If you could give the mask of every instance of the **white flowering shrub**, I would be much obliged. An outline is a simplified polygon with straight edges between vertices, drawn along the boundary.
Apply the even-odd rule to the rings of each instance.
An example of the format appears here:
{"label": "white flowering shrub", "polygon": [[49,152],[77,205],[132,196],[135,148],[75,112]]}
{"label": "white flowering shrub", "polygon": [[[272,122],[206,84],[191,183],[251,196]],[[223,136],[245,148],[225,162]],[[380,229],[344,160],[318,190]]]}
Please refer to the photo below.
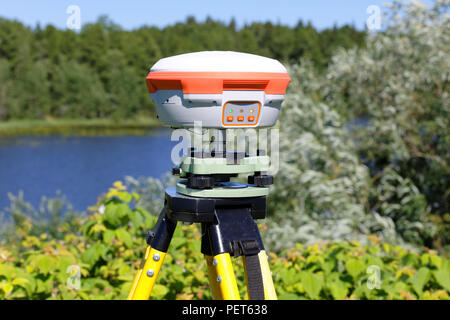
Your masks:
{"label": "white flowering shrub", "polygon": [[165,189],[169,186],[174,186],[176,182],[177,178],[169,173],[167,173],[160,179],[152,177],[143,177],[135,178],[130,176],[126,176],[125,179],[126,186],[133,192],[139,194],[139,199],[136,204],[136,206],[143,208],[153,214],[158,215],[164,206],[165,194]]}
{"label": "white flowering shrub", "polygon": [[268,247],[273,250],[290,247],[297,242],[313,243],[317,241],[352,240],[366,241],[368,234],[377,233],[381,237],[392,242],[396,241],[395,225],[390,218],[381,216],[376,213],[370,214],[365,207],[369,196],[370,180],[368,168],[360,163],[356,150],[341,116],[318,98],[317,91],[320,87],[320,80],[309,62],[305,61],[290,68],[292,82],[280,118],[280,168],[269,198],[269,213],[268,230],[263,234]]}
{"label": "white flowering shrub", "polygon": [[[437,0],[431,8],[415,0],[405,4],[399,1],[394,1],[387,12],[384,21],[387,26],[385,31],[368,37],[365,49],[342,50],[335,55],[326,75],[326,83],[322,87],[324,100],[349,118],[360,117],[366,125],[353,128],[352,135],[356,141],[359,156],[370,169],[374,184],[369,206],[378,209],[383,201],[383,206],[397,205],[396,214],[390,213],[396,223],[398,231],[409,229],[401,226],[407,219],[414,221],[432,220],[439,222],[439,231],[437,236],[425,225],[413,233],[408,232],[408,241],[444,248],[450,244],[450,151],[450,108],[449,103],[450,53],[450,0]],[[383,175],[398,175],[405,182],[397,185],[409,185],[409,193],[397,192],[397,197],[386,198],[379,190],[388,190],[395,179],[383,179]]]}
{"label": "white flowering shrub", "polygon": [[[403,241],[415,245],[449,245],[450,164],[450,112],[449,103],[450,39],[449,0],[438,0],[430,8],[417,1],[406,3],[395,1],[391,4],[383,21],[386,27],[383,31],[369,36],[365,47],[338,51],[324,74],[316,74],[308,62],[303,61],[289,70],[293,79],[281,115],[280,170],[270,199],[272,218],[265,236],[273,247],[286,247],[297,241],[313,242],[320,240],[363,239],[365,234],[374,233],[391,241]],[[441,223],[438,228],[430,222],[437,216]]]}

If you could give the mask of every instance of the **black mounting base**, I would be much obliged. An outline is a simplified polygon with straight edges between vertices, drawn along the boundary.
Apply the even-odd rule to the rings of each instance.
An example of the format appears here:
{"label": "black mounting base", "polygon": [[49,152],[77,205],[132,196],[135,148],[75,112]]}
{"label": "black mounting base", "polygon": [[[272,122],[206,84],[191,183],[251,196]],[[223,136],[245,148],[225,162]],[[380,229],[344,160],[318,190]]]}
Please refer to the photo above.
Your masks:
{"label": "black mounting base", "polygon": [[264,219],[266,214],[266,196],[242,198],[199,198],[187,196],[176,192],[176,187],[170,187],[166,189],[165,198],[165,205],[167,216],[172,220],[192,223],[215,222],[217,221],[215,213],[219,209],[223,209],[227,208],[231,209],[242,208],[246,208],[249,210],[250,214],[253,219]]}

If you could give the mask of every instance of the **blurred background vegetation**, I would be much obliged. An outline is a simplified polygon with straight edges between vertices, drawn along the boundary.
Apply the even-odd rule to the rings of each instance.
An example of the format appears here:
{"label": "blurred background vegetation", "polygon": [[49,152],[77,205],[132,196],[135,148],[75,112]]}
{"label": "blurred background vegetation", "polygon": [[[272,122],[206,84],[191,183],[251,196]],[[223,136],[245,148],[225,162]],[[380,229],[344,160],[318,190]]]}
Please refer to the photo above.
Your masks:
{"label": "blurred background vegetation", "polygon": [[156,117],[154,105],[148,96],[144,80],[151,66],[163,57],[195,51],[212,50],[227,50],[253,53],[286,61],[297,61],[301,57],[309,57],[319,69],[323,70],[331,60],[332,54],[337,47],[363,46],[366,33],[347,26],[318,31],[309,24],[299,23],[294,27],[264,23],[253,23],[237,30],[234,20],[227,24],[209,19],[199,23],[191,16],[183,22],[160,29],[146,26],[130,31],[125,30],[103,15],[96,23],[84,25],[80,32],[56,29],[52,26],[29,28],[18,22],[0,18],[0,115],[0,120],[62,118],[109,118],[118,119],[142,117]]}
{"label": "blurred background vegetation", "polygon": [[[277,255],[274,274],[280,295],[286,298],[394,298],[399,299],[448,298],[450,266],[448,258],[450,251],[450,112],[449,101],[450,39],[449,0],[437,0],[431,8],[415,2],[405,4],[394,0],[385,18],[387,29],[376,33],[362,32],[348,26],[318,32],[312,26],[299,23],[294,29],[280,25],[254,23],[237,30],[233,22],[226,24],[210,20],[200,23],[193,19],[162,29],[146,27],[126,32],[105,17],[76,33],[51,27],[30,29],[15,21],[0,20],[0,119],[6,122],[17,119],[82,118],[136,119],[142,117],[155,118],[154,107],[148,98],[144,80],[150,66],[160,58],[186,52],[206,50],[232,50],[259,54],[282,60],[287,65],[292,79],[280,117],[280,168],[269,198],[268,218],[261,228],[266,247]],[[27,204],[22,195],[11,197],[11,206],[5,212],[2,226],[3,260],[11,266],[5,269],[4,296],[16,292],[19,297],[96,297],[90,290],[95,290],[100,297],[123,297],[130,274],[132,251],[115,265],[114,274],[109,273],[110,267],[133,242],[142,243],[145,227],[134,225],[149,215],[156,216],[163,205],[164,186],[173,184],[173,177],[162,179],[139,177],[125,177],[125,185],[134,196],[109,193],[92,210],[94,214],[81,218],[63,198],[44,199],[38,210]],[[13,286],[11,273],[21,274],[20,267],[36,253],[53,257],[57,255],[41,247],[66,246],[77,236],[96,247],[88,250],[78,238],[77,248],[68,249],[73,256],[63,263],[85,262],[84,276],[95,279],[86,296],[63,288],[55,294],[41,283],[42,295],[36,294],[38,284],[28,287],[19,281]],[[208,293],[183,289],[184,284],[181,276],[159,286],[159,296],[164,298],[208,298]],[[378,291],[365,291],[365,267],[371,264],[380,265],[387,285]],[[174,247],[173,272],[177,273],[182,259],[188,263],[197,261],[188,240]],[[48,258],[40,268],[39,259],[31,264],[43,281],[62,282],[49,273]],[[102,215],[106,206],[122,204],[130,204],[132,209],[123,208],[117,219]],[[192,266],[184,269],[186,276],[197,277]],[[321,249],[304,249],[318,243],[324,245]],[[318,257],[308,258],[309,252],[315,250]],[[55,242],[38,238],[44,234]],[[136,209],[144,216],[136,219]],[[36,238],[25,240],[27,234]]]}

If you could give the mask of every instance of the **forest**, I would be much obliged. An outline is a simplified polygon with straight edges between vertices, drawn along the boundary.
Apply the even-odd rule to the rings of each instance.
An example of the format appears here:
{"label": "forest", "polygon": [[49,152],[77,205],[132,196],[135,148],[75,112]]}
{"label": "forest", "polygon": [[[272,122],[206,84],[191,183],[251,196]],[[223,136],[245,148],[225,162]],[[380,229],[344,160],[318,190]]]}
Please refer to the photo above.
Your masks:
{"label": "forest", "polygon": [[78,32],[57,29],[50,25],[31,28],[25,26],[20,22],[0,18],[0,120],[25,119],[52,119],[56,118],[75,119],[109,118],[117,120],[144,117],[155,117],[154,106],[146,91],[145,78],[151,66],[162,57],[196,51],[211,50],[226,50],[248,52],[278,59],[287,63],[308,56],[321,70],[329,63],[334,50],[338,47],[364,46],[365,33],[350,26],[339,27],[318,31],[310,24],[299,21],[295,28],[271,23],[253,23],[237,29],[234,19],[226,24],[209,18],[200,23],[190,16],[183,22],[161,28],[145,26],[130,31],[124,30],[104,15],[96,23],[87,24]]}

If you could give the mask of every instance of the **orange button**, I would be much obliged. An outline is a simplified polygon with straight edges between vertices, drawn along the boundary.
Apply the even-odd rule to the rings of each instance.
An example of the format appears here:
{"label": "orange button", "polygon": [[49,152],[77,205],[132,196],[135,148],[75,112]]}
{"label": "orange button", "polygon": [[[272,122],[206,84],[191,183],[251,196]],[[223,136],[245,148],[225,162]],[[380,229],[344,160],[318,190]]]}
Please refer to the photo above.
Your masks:
{"label": "orange button", "polygon": [[232,122],[234,118],[232,117],[234,116],[228,116],[227,118],[227,122]]}
{"label": "orange button", "polygon": [[249,122],[253,122],[255,119],[255,117],[253,116],[248,116],[248,120]]}
{"label": "orange button", "polygon": [[244,116],[238,116],[237,119],[239,121],[244,121]]}

